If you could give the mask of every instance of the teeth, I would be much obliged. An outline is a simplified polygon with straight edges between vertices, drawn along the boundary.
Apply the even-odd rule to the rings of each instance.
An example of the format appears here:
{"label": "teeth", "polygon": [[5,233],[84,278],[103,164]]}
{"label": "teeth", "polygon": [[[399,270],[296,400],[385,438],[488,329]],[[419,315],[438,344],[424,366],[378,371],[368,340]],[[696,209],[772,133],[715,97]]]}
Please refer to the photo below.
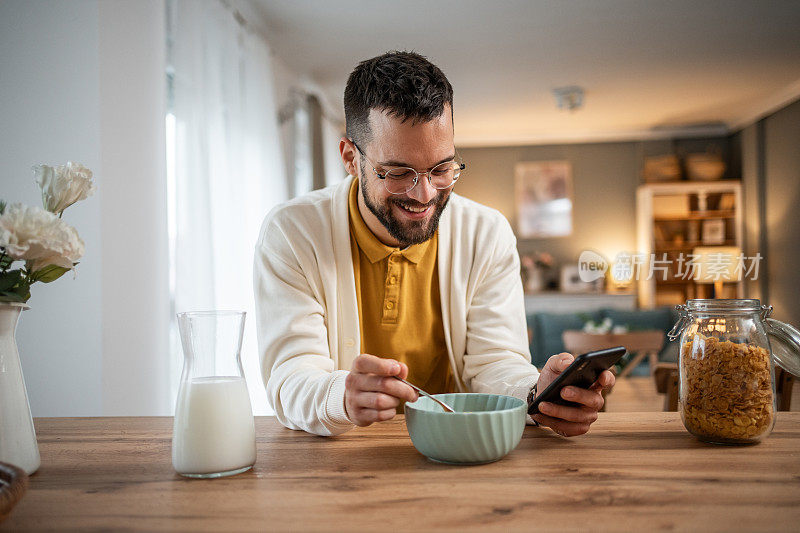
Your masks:
{"label": "teeth", "polygon": [[427,210],[427,207],[421,208],[413,208],[406,206],[402,206],[403,208],[407,210],[415,213],[419,213],[423,212]]}

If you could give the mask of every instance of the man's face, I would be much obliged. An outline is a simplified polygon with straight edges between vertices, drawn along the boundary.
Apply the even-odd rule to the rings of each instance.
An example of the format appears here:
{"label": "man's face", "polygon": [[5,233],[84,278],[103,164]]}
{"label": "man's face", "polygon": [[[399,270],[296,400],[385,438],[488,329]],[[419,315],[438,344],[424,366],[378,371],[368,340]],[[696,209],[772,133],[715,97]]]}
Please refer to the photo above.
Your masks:
{"label": "man's face", "polygon": [[[389,168],[401,166],[413,168],[418,171],[426,171],[444,161],[452,160],[455,154],[450,106],[446,106],[441,116],[431,121],[412,125],[410,119],[404,123],[398,118],[373,109],[369,117],[373,141],[361,148],[380,173]],[[431,186],[426,175],[421,176],[414,188],[403,194],[392,194],[387,191],[381,179],[376,176],[366,158],[360,157],[360,193],[367,208],[400,246],[406,246],[426,241],[433,236],[438,226],[439,219],[447,203],[452,189],[438,190]]]}

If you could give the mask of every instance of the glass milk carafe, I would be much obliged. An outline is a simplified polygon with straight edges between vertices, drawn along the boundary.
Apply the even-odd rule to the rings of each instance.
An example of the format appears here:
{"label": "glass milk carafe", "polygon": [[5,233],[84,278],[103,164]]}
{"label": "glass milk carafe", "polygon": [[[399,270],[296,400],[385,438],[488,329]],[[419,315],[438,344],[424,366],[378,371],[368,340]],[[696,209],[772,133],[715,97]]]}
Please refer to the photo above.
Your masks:
{"label": "glass milk carafe", "polygon": [[184,356],[184,363],[175,414],[172,450],[173,466],[178,473],[187,477],[210,478],[237,474],[252,468],[256,459],[254,420],[240,358],[245,313],[234,311],[181,312],[177,316]]}
{"label": "glass milk carafe", "polygon": [[685,428],[702,441],[723,444],[741,444],[756,443],[768,436],[774,426],[776,406],[775,363],[794,375],[800,374],[800,334],[794,327],[767,317],[773,308],[762,306],[757,299],[695,299],[677,307],[682,316],[669,335],[672,341],[680,336],[680,373],[679,409]]}

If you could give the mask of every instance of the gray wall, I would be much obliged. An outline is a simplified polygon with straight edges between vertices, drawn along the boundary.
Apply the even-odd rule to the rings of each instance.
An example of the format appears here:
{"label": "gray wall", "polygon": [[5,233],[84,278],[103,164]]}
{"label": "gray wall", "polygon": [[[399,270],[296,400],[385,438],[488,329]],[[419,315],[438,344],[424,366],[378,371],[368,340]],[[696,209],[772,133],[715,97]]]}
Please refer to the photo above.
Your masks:
{"label": "gray wall", "polygon": [[611,257],[624,250],[635,250],[635,191],[638,184],[643,157],[674,151],[679,154],[712,149],[719,150],[729,162],[728,176],[743,178],[745,221],[745,249],[749,257],[759,252],[765,256],[759,281],[746,283],[746,295],[774,305],[776,317],[800,326],[800,285],[797,273],[800,266],[800,218],[795,213],[800,202],[800,100],[728,138],[699,139],[670,142],[630,142],[512,147],[458,148],[459,153],[467,165],[467,170],[456,187],[457,193],[499,210],[515,225],[514,190],[514,166],[518,161],[569,160],[573,168],[573,233],[570,237],[519,240],[520,253],[536,251],[553,253],[559,265],[574,263],[583,249],[593,249]]}
{"label": "gray wall", "polygon": [[[743,201],[744,211],[744,252],[747,257],[752,257],[761,252],[762,242],[760,198],[761,194],[761,184],[758,178],[759,170],[757,133],[758,127],[754,124],[745,128],[735,136],[740,147],[742,160]],[[745,281],[745,297],[766,300],[765,276],[763,271],[758,280],[752,280],[749,276]]]}
{"label": "gray wall", "polygon": [[800,100],[767,118],[765,122],[766,215],[766,228],[767,250],[772,260],[768,262],[769,295],[770,303],[775,306],[776,317],[785,319],[796,325],[800,325],[800,287],[798,273],[800,266],[800,218],[797,211],[800,204]]}
{"label": "gray wall", "polygon": [[760,297],[764,302],[774,306],[776,318],[789,322],[796,326],[800,324],[800,286],[797,272],[800,261],[800,219],[797,215],[797,207],[800,203],[800,99],[741,131],[739,135],[741,141],[744,182],[746,194],[746,222],[748,226],[748,253],[759,251],[767,258],[760,274],[766,276],[766,283],[750,284],[748,293],[753,297]]}
{"label": "gray wall", "polygon": [[[570,237],[519,240],[519,253],[546,252],[553,254],[559,266],[576,262],[582,250],[592,249],[611,259],[622,251],[634,252],[636,248],[636,212],[635,191],[640,182],[641,169],[644,157],[672,153],[682,155],[695,152],[718,151],[728,162],[727,177],[739,178],[741,174],[738,138],[696,138],[677,140],[531,146],[479,148],[459,148],[459,153],[467,165],[467,170],[456,187],[457,193],[500,210],[516,228],[514,198],[514,165],[521,161],[566,160],[571,161],[573,172],[573,233]],[[551,278],[557,277],[557,268],[550,273]]]}
{"label": "gray wall", "polygon": [[519,240],[520,253],[536,251],[553,253],[559,265],[576,262],[581,250],[593,249],[612,257],[621,251],[634,251],[636,243],[635,210],[635,190],[639,182],[641,143],[625,142],[621,143],[608,143],[482,148],[461,148],[457,150],[467,165],[467,170],[456,186],[457,193],[499,210],[515,225],[514,188],[514,166],[519,161],[566,160],[571,161],[573,173],[573,234],[568,237]]}

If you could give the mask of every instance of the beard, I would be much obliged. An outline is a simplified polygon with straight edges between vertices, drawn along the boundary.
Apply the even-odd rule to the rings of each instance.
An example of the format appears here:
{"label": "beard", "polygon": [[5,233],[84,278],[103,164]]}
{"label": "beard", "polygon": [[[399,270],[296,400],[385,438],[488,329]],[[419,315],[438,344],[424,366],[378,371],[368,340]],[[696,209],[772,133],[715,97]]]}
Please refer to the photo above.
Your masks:
{"label": "beard", "polygon": [[[452,189],[437,190],[437,195],[426,204],[422,204],[412,199],[400,195],[388,197],[384,203],[380,204],[376,198],[366,177],[366,173],[362,162],[360,166],[360,185],[366,206],[388,231],[390,235],[400,243],[401,247],[405,247],[424,242],[432,238],[438,228],[440,217],[448,202]],[[391,209],[392,204],[414,208],[425,208],[433,205],[433,213],[424,220],[411,220],[401,221],[393,213]]]}

